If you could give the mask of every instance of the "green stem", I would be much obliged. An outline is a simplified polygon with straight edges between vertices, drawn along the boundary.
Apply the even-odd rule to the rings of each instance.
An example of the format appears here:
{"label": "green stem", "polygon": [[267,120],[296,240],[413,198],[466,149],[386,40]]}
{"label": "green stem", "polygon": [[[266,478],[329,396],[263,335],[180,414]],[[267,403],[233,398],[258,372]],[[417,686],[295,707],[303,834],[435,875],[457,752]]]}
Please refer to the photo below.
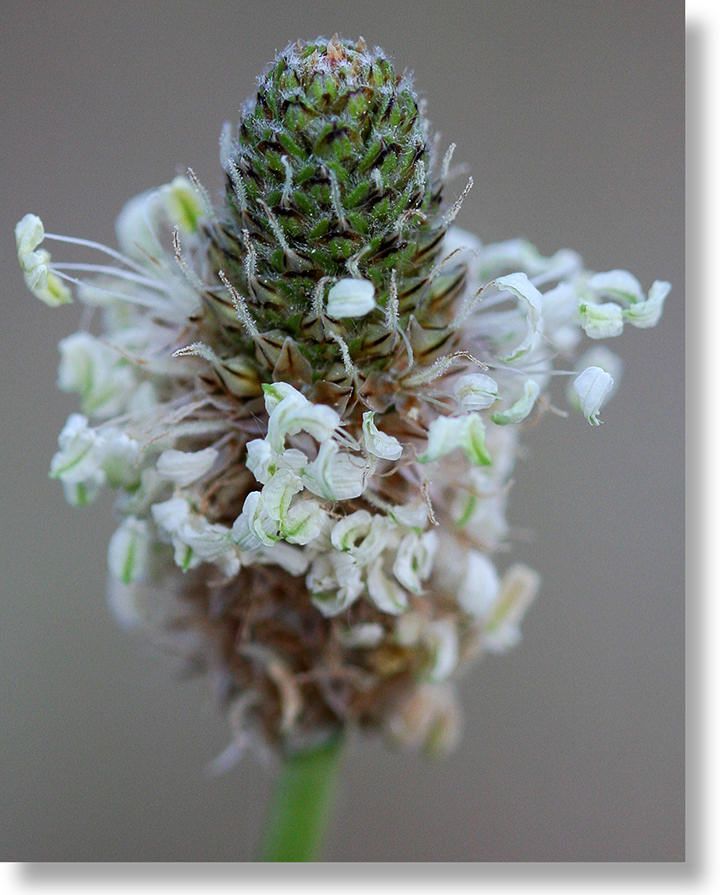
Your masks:
{"label": "green stem", "polygon": [[342,744],[342,735],[337,735],[320,747],[292,755],[287,758],[276,784],[273,803],[262,850],[262,860],[269,862],[306,862],[315,860],[322,844],[322,839],[330,814],[331,801],[337,776],[338,762]]}

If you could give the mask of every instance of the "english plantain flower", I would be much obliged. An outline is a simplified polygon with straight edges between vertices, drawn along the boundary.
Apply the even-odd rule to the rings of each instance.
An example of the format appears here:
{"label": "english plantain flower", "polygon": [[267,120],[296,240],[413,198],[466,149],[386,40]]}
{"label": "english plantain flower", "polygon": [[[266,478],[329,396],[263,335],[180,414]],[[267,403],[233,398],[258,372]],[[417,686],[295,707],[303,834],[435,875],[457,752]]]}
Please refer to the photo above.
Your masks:
{"label": "english plantain flower", "polygon": [[[670,284],[655,281],[647,290],[627,271],[589,272],[576,252],[561,250],[547,257],[523,239],[486,244],[453,224],[472,181],[456,193],[449,190],[453,144],[442,155],[409,75],[397,73],[383,51],[335,37],[290,45],[270,65],[235,126],[225,125],[219,145],[225,193],[214,203],[192,171],[131,200],[117,218],[118,249],[45,232],[39,217],[27,214],[16,227],[18,255],[29,290],[50,306],[78,300],[86,307],[81,330],[62,341],[58,386],[79,395],[81,412],[69,416],[50,468],[73,505],[89,505],[103,489],[114,491],[118,525],[108,547],[109,602],[123,624],[141,628],[162,647],[186,657],[212,676],[234,732],[223,767],[248,749],[296,751],[328,740],[350,725],[383,733],[395,744],[442,754],[458,743],[461,715],[453,683],[487,652],[501,652],[518,643],[522,619],[538,590],[539,576],[521,563],[509,561],[506,504],[515,457],[525,431],[549,410],[552,377],[571,376],[567,400],[593,425],[619,377],[619,360],[600,345],[578,361],[583,341],[618,337],[626,325],[643,328],[657,324]],[[101,262],[56,262],[45,246],[52,242],[98,252]]]}

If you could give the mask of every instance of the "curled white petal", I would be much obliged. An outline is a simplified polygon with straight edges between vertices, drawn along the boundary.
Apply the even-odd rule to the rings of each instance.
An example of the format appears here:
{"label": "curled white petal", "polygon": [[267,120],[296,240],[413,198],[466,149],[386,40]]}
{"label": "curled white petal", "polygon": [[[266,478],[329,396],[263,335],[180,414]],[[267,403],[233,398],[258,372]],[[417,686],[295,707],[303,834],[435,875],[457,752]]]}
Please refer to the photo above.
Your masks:
{"label": "curled white petal", "polygon": [[283,541],[279,541],[271,547],[262,548],[259,552],[260,559],[278,566],[294,576],[299,576],[305,573],[308,567],[309,557],[306,551]]}
{"label": "curled white petal", "polygon": [[637,328],[649,328],[655,326],[661,317],[665,300],[671,289],[671,284],[664,281],[655,281],[649,289],[647,299],[625,309],[623,315],[625,320]]}
{"label": "curled white petal", "polygon": [[262,490],[262,496],[264,507],[271,519],[280,522],[284,522],[292,500],[293,496],[302,490],[303,486],[299,477],[289,469],[284,468],[278,470],[269,480]]}
{"label": "curled white petal", "polygon": [[164,209],[170,222],[179,226],[181,230],[190,233],[196,231],[203,212],[201,201],[197,190],[188,178],[181,176],[177,176],[168,184],[162,187],[160,192],[164,205]]}
{"label": "curled white petal", "polygon": [[102,467],[106,475],[108,484],[113,487],[134,488],[139,484],[141,472],[139,465],[139,459],[141,447],[138,441],[132,438],[122,429],[115,427],[109,427],[102,430],[102,437],[99,445]]}
{"label": "curled white petal", "polygon": [[127,584],[143,580],[148,570],[152,537],[149,524],[145,521],[132,517],[127,517],[121,524],[111,537],[108,548],[108,564],[110,572],[117,580]]}
{"label": "curled white petal", "polygon": [[461,376],[456,380],[454,386],[455,394],[463,411],[481,410],[491,406],[498,397],[498,384],[492,377],[482,373],[470,373]]}
{"label": "curled white petal", "polygon": [[300,545],[310,544],[325,531],[328,520],[327,514],[319,503],[311,499],[304,499],[294,503],[287,512],[281,528],[281,533],[284,539],[290,543]]}
{"label": "curled white petal", "polygon": [[72,296],[68,286],[50,269],[51,255],[46,249],[38,249],[45,236],[43,224],[40,218],[33,214],[26,214],[17,224],[15,230],[18,260],[23,271],[26,284],[33,295],[51,307],[72,302]]}
{"label": "curled white petal", "polygon": [[439,619],[428,624],[423,633],[423,639],[431,654],[430,662],[426,672],[427,678],[432,682],[439,682],[447,680],[456,669],[458,664],[459,650],[457,630],[455,623],[448,619]]}
{"label": "curled white petal", "polygon": [[517,643],[520,638],[519,623],[536,596],[540,583],[538,574],[526,566],[519,564],[511,567],[502,579],[499,596],[493,608],[484,621],[484,641],[486,648],[492,651],[499,652]]}
{"label": "curled white petal", "polygon": [[623,308],[615,302],[607,302],[600,304],[589,301],[581,301],[578,306],[578,311],[581,325],[587,336],[595,339],[615,337],[620,335],[623,330]]}
{"label": "curled white petal", "polygon": [[580,408],[588,423],[595,426],[601,424],[598,415],[602,405],[612,391],[614,384],[613,378],[609,373],[597,366],[589,366],[573,381],[573,388],[576,394]]}
{"label": "curled white petal", "polygon": [[351,552],[358,542],[368,534],[372,520],[371,514],[365,510],[359,510],[346,516],[334,525],[331,534],[331,542],[335,549],[345,552]]}
{"label": "curled white petal", "polygon": [[528,352],[535,344],[537,339],[543,334],[542,296],[538,289],[532,284],[525,273],[519,272],[497,278],[494,282],[499,291],[510,291],[525,308],[527,323],[527,331],[522,340],[504,360],[511,361]]}
{"label": "curled white petal", "polygon": [[157,503],[153,505],[151,511],[155,524],[168,533],[172,534],[179,530],[182,523],[188,518],[190,511],[190,507],[187,500],[181,497],[175,497],[166,501]]}
{"label": "curled white petal", "polygon": [[406,504],[396,505],[390,510],[390,517],[400,525],[409,528],[420,530],[424,528],[427,522],[427,505],[424,501],[417,499]]}
{"label": "curled white petal", "polygon": [[636,277],[626,270],[613,270],[605,272],[598,273],[589,278],[588,286],[601,297],[610,297],[630,304],[643,301],[644,297],[642,288]]}
{"label": "curled white petal", "polygon": [[266,409],[269,415],[281,401],[287,397],[293,397],[297,400],[304,399],[302,393],[286,382],[280,381],[262,385],[262,387]]}
{"label": "curled white petal", "polygon": [[225,574],[232,578],[240,568],[240,561],[230,538],[231,532],[226,526],[210,522],[201,514],[193,512],[187,500],[178,497],[152,506],[152,515],[156,525],[169,535],[174,548],[174,562],[184,571],[197,567],[202,562],[213,563],[222,569]]}
{"label": "curled white petal", "polygon": [[370,598],[381,611],[394,615],[399,615],[407,609],[408,603],[407,593],[389,576],[384,571],[382,561],[379,557],[369,568],[367,578],[368,593]]}
{"label": "curled white petal", "polygon": [[23,269],[33,268],[35,262],[31,255],[43,241],[45,236],[43,223],[39,216],[32,214],[27,214],[16,224],[15,233],[18,259]]}
{"label": "curled white petal", "polygon": [[369,453],[377,457],[390,460],[398,460],[402,453],[402,447],[399,441],[393,436],[388,435],[378,430],[374,420],[374,411],[368,411],[363,414],[363,420],[362,427],[365,446]]}
{"label": "curled white petal", "polygon": [[457,602],[463,611],[476,618],[483,618],[494,605],[498,597],[500,584],[498,576],[493,564],[487,556],[475,550],[469,550],[467,554],[465,573],[456,595]]}
{"label": "curled white petal", "polygon": [[307,488],[315,494],[326,499],[335,501],[351,499],[360,496],[365,489],[366,479],[371,470],[367,463],[360,457],[340,451],[338,445],[332,441],[324,441],[320,446],[317,457],[307,467],[303,473],[303,480]]}
{"label": "curled white petal", "polygon": [[331,438],[340,423],[340,418],[336,411],[325,405],[315,405],[298,392],[288,394],[271,407],[267,438],[272,448],[277,452],[283,451],[286,437],[302,431],[306,432],[319,442]]}
{"label": "curled white petal", "polygon": [[421,535],[410,533],[403,538],[398,548],[393,567],[393,572],[398,581],[405,587],[413,593],[418,594],[422,591],[422,584],[430,575],[437,546],[437,537],[434,532],[426,532]]}
{"label": "curled white petal", "polygon": [[181,487],[185,487],[196,481],[210,471],[218,455],[218,451],[211,447],[199,451],[187,452],[171,449],[164,451],[157,460],[157,471],[164,478]]}
{"label": "curled white petal", "polygon": [[467,458],[476,465],[488,465],[492,462],[485,444],[485,427],[481,417],[478,413],[473,412],[459,417],[438,417],[430,423],[428,434],[428,443],[426,451],[417,459],[422,463],[432,462],[444,456],[457,448],[462,448]]}
{"label": "curled white petal", "polygon": [[505,411],[495,413],[491,415],[492,421],[499,425],[515,424],[520,422],[527,418],[534,406],[540,391],[538,383],[532,379],[527,379],[524,384],[523,393],[519,399]]}
{"label": "curled white petal", "polygon": [[139,449],[139,444],[118,429],[107,429],[102,432],[88,427],[87,418],[79,414],[71,414],[58,439],[59,449],[51,461],[51,477],[60,479],[64,485],[87,485],[95,490],[107,481],[112,487],[133,487],[138,483],[140,472],[136,462]]}
{"label": "curled white petal", "polygon": [[249,493],[245,500],[241,514],[236,519],[233,524],[230,537],[242,551],[254,551],[263,546],[273,546],[278,539],[277,534],[277,525],[266,510],[261,492],[255,491]]}
{"label": "curled white petal", "polygon": [[88,505],[96,499],[104,483],[104,479],[102,476],[98,478],[93,478],[79,482],[72,482],[61,480],[64,494],[66,500],[71,506],[78,507],[83,507]]}
{"label": "curled white petal", "polygon": [[306,579],[306,584],[312,596],[312,602],[327,618],[340,614],[357,600],[364,588],[359,568],[351,556],[337,552],[330,554],[319,554],[312,563]]}
{"label": "curled white petal", "polygon": [[351,278],[343,278],[334,284],[328,293],[326,310],[327,316],[333,319],[352,318],[364,316],[375,308],[375,289],[373,283],[365,279]]}
{"label": "curled white petal", "polygon": [[[60,479],[64,485],[81,485],[86,487],[94,496],[107,479],[103,467],[102,440],[95,429],[88,428],[88,419],[80,414],[71,414],[58,438],[59,451],[52,458],[50,469],[51,477]],[[90,497],[87,493],[83,496],[79,493],[76,502],[89,502]]]}
{"label": "curled white petal", "polygon": [[255,439],[248,442],[246,446],[247,453],[246,466],[253,474],[257,481],[262,484],[266,484],[277,469],[277,455],[272,449],[269,443],[264,439]]}

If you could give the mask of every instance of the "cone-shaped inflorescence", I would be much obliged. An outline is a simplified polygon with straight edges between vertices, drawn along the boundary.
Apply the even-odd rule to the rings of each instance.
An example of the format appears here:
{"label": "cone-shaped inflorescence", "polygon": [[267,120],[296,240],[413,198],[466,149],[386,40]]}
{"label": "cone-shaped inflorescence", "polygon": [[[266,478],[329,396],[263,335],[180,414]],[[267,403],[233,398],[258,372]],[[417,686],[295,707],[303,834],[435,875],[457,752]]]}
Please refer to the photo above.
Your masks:
{"label": "cone-shaped inflorescence", "polygon": [[[456,265],[432,274],[451,216],[440,212],[444,166],[434,164],[427,121],[409,75],[398,75],[381,50],[369,51],[362,40],[352,43],[335,38],[288,46],[261,79],[255,98],[244,108],[235,139],[226,132],[222,153],[227,176],[225,215],[213,236],[212,260],[245,299],[247,310],[261,338],[256,338],[259,360],[273,367],[287,338],[283,359],[298,354],[310,364],[313,380],[341,382],[364,380],[372,370],[390,366],[395,353],[407,350],[397,333],[411,326],[413,346],[423,356],[450,343],[448,307],[463,285],[464,266]],[[212,302],[219,318],[238,328],[236,311],[225,294]],[[248,338],[247,327],[238,337]]]}
{"label": "cone-shaped inflorescence", "polygon": [[[220,155],[226,178],[220,208],[214,208],[193,173],[130,200],[117,220],[119,250],[47,233],[37,215],[25,215],[16,228],[18,255],[28,287],[49,306],[79,299],[94,307],[98,334],[81,331],[62,341],[59,387],[82,395],[82,413],[69,417],[50,468],[73,504],[88,504],[106,485],[117,491],[121,522],[109,545],[110,600],[118,616],[212,673],[234,729],[234,744],[219,764],[262,742],[293,749],[317,742],[349,724],[384,729],[394,741],[443,752],[457,741],[460,720],[452,681],[481,654],[512,647],[539,580],[529,568],[513,564],[500,575],[492,558],[509,540],[505,509],[520,433],[547,408],[550,377],[575,372],[567,396],[593,426],[619,375],[619,360],[600,345],[576,360],[583,332],[592,339],[620,336],[625,324],[647,329],[658,321],[670,284],[658,280],[646,292],[628,271],[589,272],[577,254],[564,249],[547,258],[522,239],[487,245],[451,225],[464,196],[442,196],[453,147],[436,161],[427,123],[409,76],[396,74],[383,52],[335,38],[290,46],[275,60],[244,110],[236,132],[224,128]],[[103,264],[54,263],[44,239],[73,243],[105,253]]]}

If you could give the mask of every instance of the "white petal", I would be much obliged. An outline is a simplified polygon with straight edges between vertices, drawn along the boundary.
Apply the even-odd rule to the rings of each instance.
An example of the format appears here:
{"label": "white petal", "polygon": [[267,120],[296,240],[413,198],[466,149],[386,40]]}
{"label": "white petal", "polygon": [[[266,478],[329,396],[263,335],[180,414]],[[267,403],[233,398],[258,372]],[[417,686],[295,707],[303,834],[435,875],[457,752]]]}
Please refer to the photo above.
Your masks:
{"label": "white petal", "polygon": [[134,488],[139,484],[141,472],[138,462],[141,448],[139,442],[129,436],[119,428],[109,427],[102,430],[103,436],[99,445],[102,467],[108,482],[112,487]]}
{"label": "white petal", "polygon": [[527,332],[522,340],[504,360],[509,361],[514,360],[531,349],[543,331],[542,302],[542,295],[524,273],[520,272],[497,278],[494,282],[499,291],[509,291],[524,305],[527,319]]}
{"label": "white petal", "polygon": [[655,326],[661,317],[665,300],[671,289],[670,283],[662,281],[655,281],[650,288],[647,300],[638,303],[626,309],[623,314],[624,318],[632,325],[638,328],[649,328]]}
{"label": "white petal", "polygon": [[146,521],[131,517],[127,517],[121,524],[111,537],[108,548],[108,563],[111,574],[118,580],[126,584],[143,580],[148,570],[152,540],[150,527]]}
{"label": "white petal", "polygon": [[151,258],[161,257],[164,253],[165,230],[169,234],[172,225],[177,225],[183,232],[190,233],[196,231],[202,212],[202,205],[196,189],[186,177],[178,176],[171,183],[145,191],[129,200],[120,212],[115,225],[118,243],[125,254],[142,263],[148,264]]}
{"label": "white petal", "polygon": [[523,565],[516,565],[511,567],[502,579],[499,596],[493,609],[486,619],[484,639],[485,645],[489,650],[497,652],[515,644],[520,638],[519,623],[535,597],[539,588],[539,576],[535,571]]}
{"label": "white petal", "polygon": [[279,453],[283,451],[286,437],[302,431],[306,432],[319,442],[331,438],[340,423],[340,418],[336,411],[325,405],[314,405],[299,393],[289,394],[272,408],[268,425],[268,440],[272,448]]}
{"label": "white petal", "polygon": [[400,583],[413,593],[418,594],[422,592],[422,583],[431,573],[433,560],[437,544],[437,537],[434,532],[427,532],[420,535],[411,532],[403,538],[398,548],[393,567],[393,573]]}
{"label": "white petal", "polygon": [[427,682],[421,682],[394,708],[388,720],[387,724],[391,737],[402,746],[413,749],[422,748],[431,755],[446,755],[454,749],[459,739],[461,727],[461,718],[457,697],[449,684],[445,683],[435,684]]}
{"label": "white petal", "polygon": [[50,308],[55,308],[61,305],[69,305],[72,301],[72,294],[67,286],[48,266],[50,259],[49,253],[45,251],[46,261],[31,270],[26,270],[24,274],[25,284],[35,297],[46,304]]}
{"label": "white petal", "polygon": [[64,484],[90,484],[95,490],[105,482],[105,474],[102,468],[102,440],[97,431],[88,427],[87,418],[79,414],[71,414],[58,438],[59,451],[52,458],[50,469],[51,477],[60,479]]}
{"label": "white petal", "polygon": [[521,397],[510,407],[505,411],[492,414],[491,417],[492,421],[499,425],[515,424],[524,420],[532,410],[540,390],[538,383],[532,379],[527,379],[524,384],[523,393]]}
{"label": "white petal", "polygon": [[247,453],[246,466],[253,474],[257,481],[263,484],[267,483],[276,470],[277,466],[277,456],[269,444],[265,439],[254,439],[246,444]]}
{"label": "white petal", "polygon": [[203,515],[196,513],[192,513],[182,522],[178,528],[176,537],[191,549],[196,557],[205,561],[214,562],[222,558],[231,547],[230,542],[230,531],[226,526],[209,522]]}
{"label": "white petal", "polygon": [[470,373],[461,376],[456,380],[454,386],[455,394],[462,410],[467,411],[485,409],[494,403],[498,395],[498,385],[492,377],[481,373]]}
{"label": "white petal", "polygon": [[429,680],[433,682],[440,682],[448,679],[457,668],[458,660],[458,639],[456,625],[448,619],[440,619],[428,624],[422,637],[431,651],[431,658],[430,665],[426,672]]}
{"label": "white petal", "polygon": [[149,263],[149,257],[157,257],[163,253],[163,248],[155,232],[158,211],[161,206],[160,190],[153,188],[132,198],[125,204],[116,220],[115,226],[118,243],[123,253],[140,262]]}
{"label": "white petal", "polygon": [[338,521],[333,527],[331,534],[331,542],[337,550],[348,552],[354,548],[357,542],[368,534],[372,520],[371,514],[365,510],[358,510]]}
{"label": "white petal", "polygon": [[311,543],[325,530],[328,517],[324,510],[319,503],[313,500],[298,500],[288,511],[281,532],[284,538],[290,543],[304,545]]}
{"label": "white petal", "polygon": [[498,576],[493,563],[483,554],[475,550],[469,550],[467,556],[466,571],[456,596],[457,602],[463,611],[476,618],[484,617],[497,600],[500,584]]}
{"label": "white petal", "polygon": [[33,295],[51,307],[72,302],[72,296],[68,286],[50,269],[51,255],[47,250],[38,248],[44,238],[44,228],[41,220],[37,215],[27,214],[16,225],[15,231],[18,259],[23,272],[26,285]]}
{"label": "white petal", "polygon": [[343,278],[333,285],[328,294],[326,312],[329,317],[334,319],[362,317],[375,308],[375,301],[374,297],[375,289],[373,283],[367,280],[354,278]]}
{"label": "white petal", "polygon": [[277,526],[265,509],[261,492],[256,491],[248,493],[241,513],[234,522],[231,531],[231,538],[242,551],[254,551],[263,545],[268,546],[274,545],[277,540],[276,532]]}
{"label": "white petal", "polygon": [[623,310],[621,306],[613,302],[607,302],[600,304],[588,301],[581,301],[578,306],[580,323],[587,336],[595,339],[615,337],[620,335],[623,330]]}
{"label": "white petal", "polygon": [[326,499],[336,501],[359,497],[365,489],[366,478],[371,469],[361,457],[340,452],[337,444],[332,441],[324,441],[320,446],[317,457],[303,472],[303,479],[307,488],[315,494]]}
{"label": "white petal", "polygon": [[196,481],[207,473],[212,467],[218,455],[218,451],[213,448],[208,448],[193,452],[185,452],[172,449],[164,451],[157,460],[157,471],[163,478],[168,479],[178,486],[184,487]]}
{"label": "white petal", "polygon": [[312,603],[327,617],[332,617],[344,611],[359,597],[363,590],[363,585],[359,570],[353,559],[348,554],[334,553],[330,555],[321,555],[314,560],[306,580],[307,586],[312,595]]}
{"label": "white petal", "polygon": [[88,505],[96,499],[104,483],[104,479],[101,474],[99,476],[80,482],[70,482],[61,480],[66,501],[72,506],[77,507],[83,507]]}
{"label": "white petal", "polygon": [[34,260],[30,256],[44,240],[44,227],[42,221],[37,215],[27,214],[16,224],[15,233],[18,258],[23,269],[34,266]]}
{"label": "white petal", "polygon": [[167,216],[170,222],[179,226],[184,232],[189,233],[196,231],[203,212],[202,205],[197,191],[189,179],[183,176],[176,176],[170,184],[161,187],[161,194]]}
{"label": "white petal", "polygon": [[284,398],[291,396],[297,399],[307,400],[300,392],[288,383],[282,382],[273,382],[262,386],[266,410],[269,415]]}
{"label": "white petal", "polygon": [[272,520],[283,522],[290,506],[293,496],[302,490],[303,486],[299,477],[290,470],[284,468],[277,471],[269,480],[262,490],[262,498],[265,509]]}
{"label": "white petal", "polygon": [[181,525],[188,517],[190,512],[190,508],[187,500],[180,497],[175,497],[163,502],[154,504],[151,508],[152,517],[156,525],[168,533],[173,534],[178,531]]}
{"label": "white petal", "polygon": [[341,642],[347,648],[371,648],[376,646],[380,643],[384,636],[384,630],[381,624],[375,623],[360,623],[348,629],[340,631],[338,635]]}
{"label": "white petal", "polygon": [[353,547],[351,553],[360,566],[367,566],[383,553],[387,549],[392,549],[397,541],[397,537],[393,534],[396,530],[396,525],[391,519],[378,515],[374,515],[371,522],[369,531],[359,544]]}
{"label": "white petal", "polygon": [[402,505],[395,505],[390,512],[392,519],[404,527],[420,530],[424,528],[427,522],[427,506],[425,502],[418,499]]}
{"label": "white petal", "polygon": [[626,270],[612,270],[593,275],[588,281],[588,286],[601,297],[608,296],[631,304],[643,301],[644,297],[642,287],[636,278]]}
{"label": "white petal", "polygon": [[596,366],[589,366],[573,381],[573,388],[577,396],[580,408],[586,419],[591,425],[596,426],[600,424],[598,414],[602,405],[612,391],[614,384],[613,377],[604,370]]}
{"label": "white petal", "polygon": [[444,456],[457,448],[462,448],[468,459],[476,465],[488,465],[492,462],[485,446],[485,428],[482,419],[478,413],[473,412],[459,417],[438,417],[430,423],[428,434],[428,444],[427,449],[417,460],[422,463],[432,462]]}
{"label": "white petal", "polygon": [[301,451],[294,448],[290,448],[283,451],[278,460],[279,465],[290,470],[299,475],[308,464],[308,457]]}
{"label": "white petal", "polygon": [[271,547],[265,547],[260,551],[260,555],[265,561],[279,566],[293,576],[298,576],[304,574],[308,567],[309,557],[306,551],[279,540]]}
{"label": "white petal", "polygon": [[378,558],[369,569],[367,577],[368,594],[377,607],[382,611],[394,615],[399,615],[407,609],[408,603],[408,597],[404,590],[388,576],[383,572],[382,559]]}
{"label": "white petal", "polygon": [[368,411],[363,414],[363,420],[362,427],[365,446],[369,453],[377,457],[390,460],[397,460],[401,455],[403,450],[399,441],[394,437],[386,434],[378,430],[374,420],[374,411]]}
{"label": "white petal", "polygon": [[57,386],[64,391],[78,393],[82,399],[82,408],[84,413],[100,418],[109,418],[122,412],[136,389],[136,380],[129,365],[124,361],[118,351],[86,332],[78,332],[60,341],[59,348],[61,357],[58,373]]}

